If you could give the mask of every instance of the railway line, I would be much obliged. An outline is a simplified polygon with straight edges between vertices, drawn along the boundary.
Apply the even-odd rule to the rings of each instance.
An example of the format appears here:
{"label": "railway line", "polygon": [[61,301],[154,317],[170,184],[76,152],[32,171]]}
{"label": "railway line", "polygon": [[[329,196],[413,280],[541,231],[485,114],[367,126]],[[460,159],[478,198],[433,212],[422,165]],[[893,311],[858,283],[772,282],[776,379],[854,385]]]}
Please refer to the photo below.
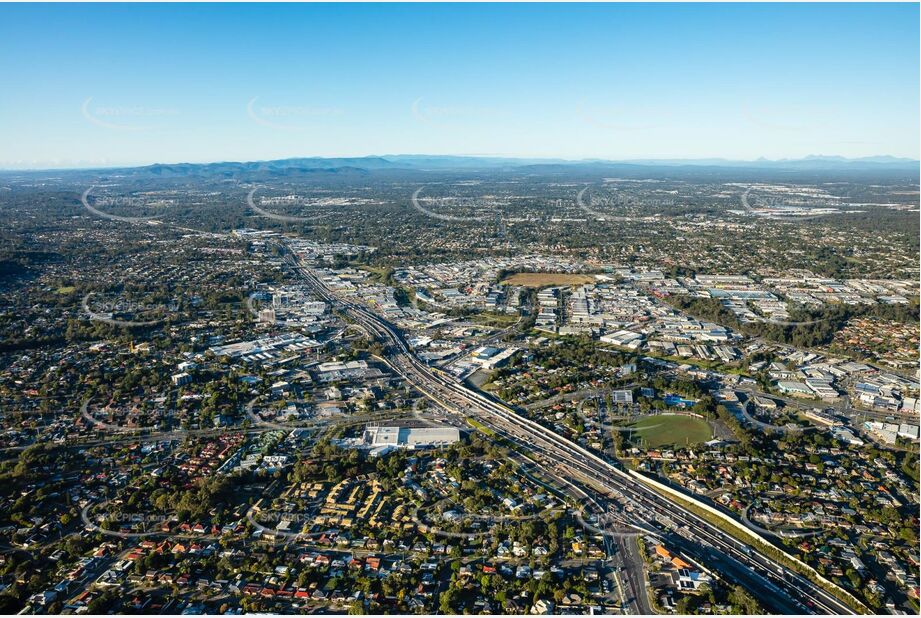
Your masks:
{"label": "railway line", "polygon": [[768,607],[784,613],[855,614],[849,606],[817,584],[722,530],[714,524],[655,491],[627,473],[615,462],[583,447],[518,413],[509,406],[463,384],[444,373],[421,362],[411,350],[399,330],[367,308],[333,294],[317,275],[284,247],[285,260],[312,290],[315,295],[341,310],[387,347],[383,361],[421,392],[448,409],[457,409],[533,452],[542,464],[561,468],[574,478],[582,479],[586,488],[598,493],[604,499],[625,500],[648,519],[646,525],[661,525],[662,520],[679,526],[685,536],[672,535],[685,551],[711,563],[717,562],[728,574],[729,578],[742,584]]}

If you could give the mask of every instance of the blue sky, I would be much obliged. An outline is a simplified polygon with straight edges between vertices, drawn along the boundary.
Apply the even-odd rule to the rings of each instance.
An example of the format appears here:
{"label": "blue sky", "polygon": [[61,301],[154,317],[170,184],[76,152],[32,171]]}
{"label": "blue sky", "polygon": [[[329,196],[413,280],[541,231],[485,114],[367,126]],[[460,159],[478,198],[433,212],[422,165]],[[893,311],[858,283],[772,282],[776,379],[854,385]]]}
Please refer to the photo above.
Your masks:
{"label": "blue sky", "polygon": [[399,153],[460,154],[576,158],[786,158],[814,154],[919,156],[919,8],[917,4],[503,5],[4,5],[0,5],[0,136],[0,168],[139,164],[158,162],[272,159],[297,156],[352,156]]}

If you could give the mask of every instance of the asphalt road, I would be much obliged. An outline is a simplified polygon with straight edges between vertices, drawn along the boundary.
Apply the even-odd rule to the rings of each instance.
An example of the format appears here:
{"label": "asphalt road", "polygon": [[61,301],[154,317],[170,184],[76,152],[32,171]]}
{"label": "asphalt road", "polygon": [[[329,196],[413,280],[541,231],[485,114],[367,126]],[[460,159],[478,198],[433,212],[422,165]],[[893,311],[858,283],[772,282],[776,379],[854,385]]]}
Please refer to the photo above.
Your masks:
{"label": "asphalt road", "polygon": [[713,549],[711,559],[731,568],[737,563],[743,565],[735,577],[750,583],[746,587],[769,608],[783,612],[795,607],[794,613],[808,613],[807,602],[824,613],[853,613],[846,605],[806,578],[784,568],[773,571],[774,561],[747,544],[730,536],[713,524],[686,510],[666,496],[654,491],[610,462],[520,415],[503,403],[450,379],[426,366],[411,352],[401,333],[385,320],[364,307],[334,296],[314,273],[300,264],[295,257],[288,254],[288,262],[317,296],[340,308],[387,346],[386,358],[380,359],[421,392],[445,407],[468,412],[500,435],[535,453],[537,462],[549,467],[558,466],[572,478],[584,479],[593,492],[615,492],[641,508],[646,518],[643,522],[653,526],[659,512],[681,522],[697,539]]}

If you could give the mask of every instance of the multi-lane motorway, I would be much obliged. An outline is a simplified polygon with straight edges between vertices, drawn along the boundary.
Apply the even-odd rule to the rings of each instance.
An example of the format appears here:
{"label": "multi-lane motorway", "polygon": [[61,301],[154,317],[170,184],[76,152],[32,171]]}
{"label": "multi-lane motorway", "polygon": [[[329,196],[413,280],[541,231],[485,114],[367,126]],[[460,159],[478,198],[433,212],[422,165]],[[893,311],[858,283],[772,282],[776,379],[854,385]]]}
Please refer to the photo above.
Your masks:
{"label": "multi-lane motorway", "polygon": [[585,490],[596,494],[599,500],[630,504],[643,519],[643,523],[661,530],[676,526],[680,533],[666,533],[672,543],[703,562],[717,567],[724,576],[743,585],[768,609],[781,613],[854,614],[848,606],[816,584],[728,534],[715,525],[629,475],[615,461],[591,451],[541,425],[522,416],[510,407],[423,363],[412,352],[399,330],[366,307],[333,294],[311,269],[303,265],[295,255],[285,250],[285,260],[316,296],[328,302],[359,324],[386,346],[385,361],[391,368],[424,394],[446,408],[475,418],[501,436],[527,448],[541,465],[564,471],[570,479],[577,479]]}

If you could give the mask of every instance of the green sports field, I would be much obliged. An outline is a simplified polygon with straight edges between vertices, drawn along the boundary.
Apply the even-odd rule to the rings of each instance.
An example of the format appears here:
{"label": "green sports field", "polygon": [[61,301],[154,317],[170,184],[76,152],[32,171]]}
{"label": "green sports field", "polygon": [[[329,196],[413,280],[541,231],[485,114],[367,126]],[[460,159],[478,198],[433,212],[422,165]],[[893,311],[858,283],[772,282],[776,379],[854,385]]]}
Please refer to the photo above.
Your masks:
{"label": "green sports field", "polygon": [[[644,418],[627,426],[633,429],[632,436],[632,441],[637,444],[642,440],[644,446],[653,448],[665,446],[682,446],[699,444],[710,440],[712,436],[709,426],[704,420],[693,417],[677,415],[657,415]],[[630,432],[625,432],[626,439],[631,436]]]}

